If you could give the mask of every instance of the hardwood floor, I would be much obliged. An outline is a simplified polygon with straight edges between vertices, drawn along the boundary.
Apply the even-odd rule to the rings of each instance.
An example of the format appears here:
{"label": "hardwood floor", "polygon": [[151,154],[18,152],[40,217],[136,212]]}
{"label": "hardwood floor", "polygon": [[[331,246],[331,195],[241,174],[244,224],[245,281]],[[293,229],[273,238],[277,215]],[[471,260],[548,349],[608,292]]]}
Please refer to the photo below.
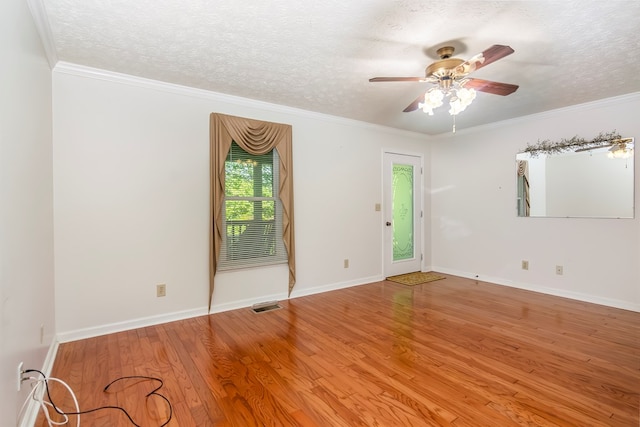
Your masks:
{"label": "hardwood floor", "polygon": [[[174,412],[168,426],[540,426],[638,426],[640,406],[640,313],[616,309],[450,276],[443,280],[410,287],[386,281],[281,302],[282,309],[258,314],[243,309],[63,344],[59,348],[52,375],[67,381],[77,394],[81,410],[109,404],[125,407],[139,426],[161,426],[168,414],[168,406],[159,396],[144,397],[158,384],[151,381],[125,380],[110,393],[101,391],[109,382],[124,375],[147,375],[161,378],[165,384],[158,392],[170,400]],[[110,409],[82,415],[82,426],[133,426],[122,411]],[[72,401],[53,385],[52,400],[71,411]],[[47,425],[40,416],[37,426]]]}

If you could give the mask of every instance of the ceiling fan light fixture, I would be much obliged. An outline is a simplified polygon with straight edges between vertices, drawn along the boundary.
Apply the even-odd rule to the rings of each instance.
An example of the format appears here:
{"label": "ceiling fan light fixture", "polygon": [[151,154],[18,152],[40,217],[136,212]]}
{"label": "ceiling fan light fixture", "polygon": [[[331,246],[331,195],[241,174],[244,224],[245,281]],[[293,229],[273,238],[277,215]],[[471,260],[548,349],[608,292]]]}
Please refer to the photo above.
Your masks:
{"label": "ceiling fan light fixture", "polygon": [[443,102],[445,95],[439,88],[433,88],[428,90],[425,94],[424,99],[424,103],[420,103],[419,106],[425,113],[429,115],[433,115],[433,109],[437,108],[443,105]]}
{"label": "ceiling fan light fixture", "polygon": [[428,115],[433,115],[433,110],[443,105],[444,98],[447,96],[451,97],[449,102],[450,108],[449,113],[452,115],[456,115],[463,111],[472,103],[476,96],[476,91],[473,89],[468,89],[456,84],[455,86],[446,91],[446,92],[439,88],[434,88],[430,89],[425,93],[424,102],[419,104],[419,108]]}
{"label": "ceiling fan light fixture", "polygon": [[450,103],[450,107],[449,113],[452,115],[456,115],[464,110],[472,103],[476,96],[476,91],[473,89],[469,89],[463,87],[456,89],[456,96],[451,99]]}

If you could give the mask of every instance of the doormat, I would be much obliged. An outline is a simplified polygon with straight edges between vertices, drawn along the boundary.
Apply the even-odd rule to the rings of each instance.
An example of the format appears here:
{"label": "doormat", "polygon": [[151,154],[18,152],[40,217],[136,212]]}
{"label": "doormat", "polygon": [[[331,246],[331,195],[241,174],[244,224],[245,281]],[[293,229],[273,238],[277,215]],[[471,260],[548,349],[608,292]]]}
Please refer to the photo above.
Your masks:
{"label": "doormat", "polygon": [[398,283],[405,285],[412,286],[420,284],[438,280],[445,279],[445,277],[432,272],[414,272],[405,274],[387,277],[386,280],[392,281]]}

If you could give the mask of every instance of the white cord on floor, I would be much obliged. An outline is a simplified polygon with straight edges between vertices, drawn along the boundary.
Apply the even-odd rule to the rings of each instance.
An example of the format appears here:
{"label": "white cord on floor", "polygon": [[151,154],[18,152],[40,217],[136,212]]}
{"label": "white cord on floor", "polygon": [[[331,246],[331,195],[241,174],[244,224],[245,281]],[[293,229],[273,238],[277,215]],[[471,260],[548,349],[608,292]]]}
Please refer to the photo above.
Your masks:
{"label": "white cord on floor", "polygon": [[[42,378],[30,377],[25,380],[36,382],[28,396],[18,414],[21,415],[29,401],[32,400],[36,401],[39,405],[42,412],[47,420],[49,427],[58,426],[68,424],[69,420],[68,416],[61,410],[48,401],[44,400],[44,397],[47,393],[48,381],[58,382],[64,386],[72,397],[76,408],[76,413],[80,412],[78,401],[74,393],[68,384],[62,380],[53,377],[47,378]],[[49,407],[53,408],[57,413],[63,415],[63,421],[57,422],[52,420],[49,411]],[[76,426],[80,427],[80,415],[77,415],[77,421]]]}

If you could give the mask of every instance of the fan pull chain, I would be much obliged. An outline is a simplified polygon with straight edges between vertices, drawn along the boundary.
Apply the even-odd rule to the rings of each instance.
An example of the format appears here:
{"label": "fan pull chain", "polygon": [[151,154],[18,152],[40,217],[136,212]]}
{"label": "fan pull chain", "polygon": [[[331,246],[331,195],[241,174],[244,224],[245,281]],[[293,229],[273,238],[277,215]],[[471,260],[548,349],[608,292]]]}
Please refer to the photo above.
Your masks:
{"label": "fan pull chain", "polygon": [[455,135],[456,132],[456,115],[453,115],[453,126],[452,130]]}

